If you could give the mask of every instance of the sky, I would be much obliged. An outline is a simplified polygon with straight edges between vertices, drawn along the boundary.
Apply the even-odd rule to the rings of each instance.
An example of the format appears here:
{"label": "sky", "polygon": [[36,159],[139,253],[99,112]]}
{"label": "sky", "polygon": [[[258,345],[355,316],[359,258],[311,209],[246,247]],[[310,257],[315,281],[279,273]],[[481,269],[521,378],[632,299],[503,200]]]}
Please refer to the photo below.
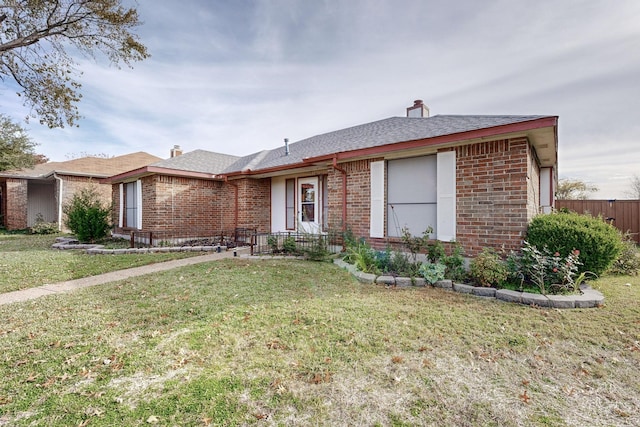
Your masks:
{"label": "sky", "polygon": [[[34,120],[24,125],[37,145],[36,150],[54,161],[64,161],[82,154],[121,155],[142,150],[165,159],[174,145],[180,145],[185,152],[200,149],[241,156],[283,145],[284,137],[292,142],[316,135],[394,116],[402,116],[415,99],[423,99],[433,114],[559,115],[559,178],[579,179],[601,188],[591,198],[622,199],[629,190],[632,176],[640,173],[640,1],[636,0],[336,0],[122,0],[136,8],[144,24],[136,30],[152,56],[130,69],[111,66],[102,59],[77,58],[83,97],[79,106],[82,117],[78,128],[50,129]],[[19,121],[28,113],[18,98],[0,82],[0,110]]]}

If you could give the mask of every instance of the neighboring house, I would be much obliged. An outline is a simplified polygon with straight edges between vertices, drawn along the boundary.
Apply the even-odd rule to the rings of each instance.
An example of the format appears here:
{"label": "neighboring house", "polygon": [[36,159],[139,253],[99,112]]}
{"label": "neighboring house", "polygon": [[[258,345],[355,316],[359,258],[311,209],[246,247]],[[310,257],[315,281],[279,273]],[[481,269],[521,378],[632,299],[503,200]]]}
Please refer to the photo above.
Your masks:
{"label": "neighboring house", "polygon": [[0,211],[1,225],[10,230],[25,229],[34,225],[39,218],[47,222],[57,222],[60,230],[64,228],[63,206],[72,199],[76,191],[93,184],[106,204],[111,204],[111,187],[100,183],[101,180],[112,175],[158,161],[158,157],[142,152],[129,154],[110,158],[85,157],[62,162],[51,162],[37,165],[33,168],[0,172]]}
{"label": "neighboring house", "polygon": [[[235,227],[257,228],[259,232],[351,230],[356,237],[364,237],[377,248],[398,240],[404,226],[417,236],[429,227],[433,228],[432,238],[447,242],[454,240],[460,243],[468,256],[474,256],[485,247],[516,249],[520,247],[529,220],[539,213],[551,210],[557,177],[557,116],[474,116],[440,115],[428,117],[428,109],[420,100],[407,109],[407,117],[394,117],[320,135],[237,159],[200,150],[184,155],[203,159],[205,165],[195,168],[187,161],[177,168],[178,159],[168,159],[157,169],[155,165],[111,177],[107,181],[113,183],[114,201],[119,213],[119,230],[170,231],[177,235],[212,234]],[[225,166],[219,159],[226,159],[231,163]],[[128,197],[129,191],[136,192],[134,197]]]}

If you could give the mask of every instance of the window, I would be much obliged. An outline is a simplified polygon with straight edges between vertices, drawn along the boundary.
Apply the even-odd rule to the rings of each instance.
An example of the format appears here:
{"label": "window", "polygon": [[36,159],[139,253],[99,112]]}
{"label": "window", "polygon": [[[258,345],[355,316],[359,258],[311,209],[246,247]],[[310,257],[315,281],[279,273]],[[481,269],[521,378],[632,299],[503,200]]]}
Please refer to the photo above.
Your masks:
{"label": "window", "polygon": [[286,221],[286,230],[295,230],[296,221],[295,206],[295,179],[287,179],[285,183],[285,191],[286,193],[285,197]]}
{"label": "window", "polygon": [[139,198],[141,197],[139,181],[124,184],[125,186],[125,193],[126,197],[125,208],[125,217],[126,221],[125,226],[129,228],[140,228],[139,219],[140,214],[139,209]]}
{"label": "window", "polygon": [[315,222],[316,220],[315,216],[316,204],[316,191],[314,183],[301,183],[300,186],[301,194],[300,192],[301,202],[301,213],[303,222]]}
{"label": "window", "polygon": [[437,210],[436,171],[436,155],[404,159],[390,160],[387,164],[387,235],[393,237],[401,237],[404,226],[408,228],[412,235],[421,235],[429,226],[436,230]]}
{"label": "window", "polygon": [[456,232],[456,158],[455,151],[447,151],[433,155],[393,160],[372,162],[370,168],[371,190],[370,237],[400,237],[405,226],[414,235],[421,235],[428,227],[432,227],[434,232],[431,237],[444,241],[454,240]]}

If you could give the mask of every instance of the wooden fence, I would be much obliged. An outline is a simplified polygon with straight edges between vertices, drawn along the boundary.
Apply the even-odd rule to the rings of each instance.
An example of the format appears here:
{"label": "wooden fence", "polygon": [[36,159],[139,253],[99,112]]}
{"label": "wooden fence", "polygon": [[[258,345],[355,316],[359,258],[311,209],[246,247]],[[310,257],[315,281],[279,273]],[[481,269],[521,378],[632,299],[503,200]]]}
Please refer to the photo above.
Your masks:
{"label": "wooden fence", "polygon": [[594,216],[600,215],[607,220],[617,228],[623,232],[629,232],[634,240],[640,244],[640,200],[556,200],[556,209],[566,208],[577,213],[588,213]]}

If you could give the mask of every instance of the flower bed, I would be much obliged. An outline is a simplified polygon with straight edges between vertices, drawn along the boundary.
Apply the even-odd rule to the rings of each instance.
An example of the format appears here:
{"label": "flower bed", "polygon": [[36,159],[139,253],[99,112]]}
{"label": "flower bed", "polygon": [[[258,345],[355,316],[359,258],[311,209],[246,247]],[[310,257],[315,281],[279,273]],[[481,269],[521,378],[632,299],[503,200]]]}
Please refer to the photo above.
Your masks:
{"label": "flower bed", "polygon": [[[454,283],[450,280],[442,280],[434,283],[434,287],[486,298],[494,298],[501,301],[516,303],[540,307],[559,308],[590,308],[602,306],[605,298],[601,293],[584,284],[580,286],[580,294],[562,295],[546,295],[503,289],[498,289],[487,287],[479,287],[466,284]],[[341,259],[334,259],[335,264],[349,271],[362,283],[376,283],[391,287],[427,286],[425,279],[419,278],[397,277],[371,274],[358,271],[354,265],[348,263]]]}

